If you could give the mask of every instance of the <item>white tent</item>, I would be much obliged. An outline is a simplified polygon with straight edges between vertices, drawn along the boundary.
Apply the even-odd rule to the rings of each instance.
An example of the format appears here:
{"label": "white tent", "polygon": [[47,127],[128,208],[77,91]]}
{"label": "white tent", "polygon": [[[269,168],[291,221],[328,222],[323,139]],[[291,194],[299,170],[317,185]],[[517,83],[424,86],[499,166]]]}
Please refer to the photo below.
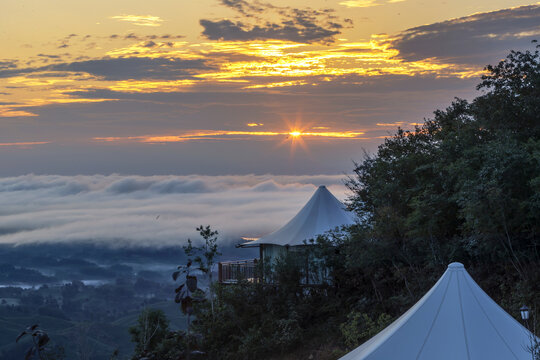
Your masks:
{"label": "white tent", "polygon": [[343,357],[339,360],[454,360],[458,359],[477,360],[531,360],[531,353],[527,351],[533,338],[531,333],[493,301],[475,282],[460,263],[452,263],[434,287],[410,309],[388,327],[359,347]]}
{"label": "white tent", "polygon": [[355,223],[352,214],[346,210],[344,205],[331,194],[325,186],[319,186],[315,193],[303,208],[285,225],[281,228],[261,238],[241,245],[243,247],[248,247],[264,245],[294,246],[303,245],[305,240],[313,239],[320,235],[343,225],[351,225]]}

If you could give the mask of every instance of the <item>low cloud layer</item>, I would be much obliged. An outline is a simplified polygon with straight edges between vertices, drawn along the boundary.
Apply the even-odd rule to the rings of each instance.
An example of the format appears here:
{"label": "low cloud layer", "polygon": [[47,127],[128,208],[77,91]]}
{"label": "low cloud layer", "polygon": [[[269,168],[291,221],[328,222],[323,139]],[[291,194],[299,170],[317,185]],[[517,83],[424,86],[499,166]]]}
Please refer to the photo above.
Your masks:
{"label": "low cloud layer", "polygon": [[0,179],[0,243],[24,244],[33,243],[70,243],[85,242],[114,247],[136,246],[155,247],[184,244],[187,238],[198,239],[195,229],[200,224],[209,224],[220,232],[222,241],[239,243],[242,236],[251,237],[262,236],[284,225],[307,201],[315,190],[317,185],[326,184],[337,197],[344,200],[346,191],[340,175],[294,176],[249,175],[243,176],[130,176],[111,175],[77,176],[41,176],[28,175]]}

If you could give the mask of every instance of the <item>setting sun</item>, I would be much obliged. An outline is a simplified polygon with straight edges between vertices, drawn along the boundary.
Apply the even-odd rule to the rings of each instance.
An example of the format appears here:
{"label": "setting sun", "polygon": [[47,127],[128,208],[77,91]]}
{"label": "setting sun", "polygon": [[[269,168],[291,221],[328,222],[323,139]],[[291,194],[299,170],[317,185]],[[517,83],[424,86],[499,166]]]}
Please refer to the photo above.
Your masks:
{"label": "setting sun", "polygon": [[289,133],[290,136],[295,137],[299,137],[302,133],[299,131],[293,131]]}

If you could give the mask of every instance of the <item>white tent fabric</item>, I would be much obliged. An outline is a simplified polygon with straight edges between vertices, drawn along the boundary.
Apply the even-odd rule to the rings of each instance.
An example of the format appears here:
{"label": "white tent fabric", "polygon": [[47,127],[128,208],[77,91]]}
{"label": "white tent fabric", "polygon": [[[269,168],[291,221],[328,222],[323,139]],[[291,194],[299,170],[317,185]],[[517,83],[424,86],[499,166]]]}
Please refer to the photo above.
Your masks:
{"label": "white tent fabric", "polygon": [[450,360],[462,359],[473,360],[531,360],[531,354],[527,349],[533,338],[530,332],[494,302],[475,282],[460,263],[452,263],[434,287],[410,309],[388,327],[359,347],[343,357],[339,360]]}
{"label": "white tent fabric", "polygon": [[346,210],[344,205],[331,194],[325,186],[320,186],[304,207],[286,225],[274,232],[257,240],[242,244],[241,247],[247,247],[258,246],[262,244],[269,244],[285,246],[289,246],[302,245],[305,240],[313,239],[322,234],[337,227],[344,225],[351,225],[355,223],[352,214]]}

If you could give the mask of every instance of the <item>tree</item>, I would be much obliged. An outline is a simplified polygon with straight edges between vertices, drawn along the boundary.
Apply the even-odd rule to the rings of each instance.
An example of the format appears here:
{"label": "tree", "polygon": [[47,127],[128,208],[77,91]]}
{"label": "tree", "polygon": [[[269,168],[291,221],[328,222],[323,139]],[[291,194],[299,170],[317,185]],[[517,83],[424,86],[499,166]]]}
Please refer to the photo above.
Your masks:
{"label": "tree", "polygon": [[514,52],[495,66],[488,66],[478,88],[484,93],[471,102],[457,98],[447,109],[435,111],[434,117],[412,131],[398,130],[394,136],[386,139],[374,155],[369,155],[355,167],[355,175],[346,183],[352,192],[348,205],[365,221],[364,230],[357,234],[349,247],[351,262],[349,269],[358,268],[358,277],[372,284],[373,292],[378,299],[399,299],[393,285],[400,277],[407,295],[404,305],[416,298],[432,280],[425,274],[440,273],[450,261],[460,261],[471,265],[468,269],[486,282],[488,292],[497,299],[505,299],[503,304],[512,310],[521,301],[532,301],[540,292],[538,287],[540,204],[540,57],[538,48],[534,51]]}
{"label": "tree", "polygon": [[[205,300],[204,293],[201,289],[198,288],[198,280],[196,276],[191,274],[192,259],[188,259],[187,265],[182,266],[178,266],[178,270],[173,273],[172,277],[175,282],[178,279],[180,275],[184,275],[185,282],[179,285],[175,290],[176,295],[175,298],[175,302],[181,304],[181,310],[187,317],[187,332],[185,341],[186,347],[186,359],[190,359],[192,353],[198,353],[198,351],[191,351],[191,345],[192,339],[190,335],[191,325],[191,316],[194,311],[193,307],[194,303],[200,303]],[[188,245],[183,248],[187,256],[191,256],[196,249],[192,245],[191,240],[188,239]]]}
{"label": "tree", "polygon": [[65,357],[63,347],[59,346],[50,347],[50,339],[46,331],[40,329],[38,324],[35,324],[28,327],[22,332],[18,336],[16,339],[17,342],[26,336],[30,336],[32,340],[32,344],[27,350],[25,356],[25,360],[36,358],[36,357],[41,360],[63,360]]}
{"label": "tree", "polygon": [[501,132],[506,132],[514,135],[527,137],[539,135],[540,127],[539,117],[540,111],[540,104],[538,100],[540,96],[540,60],[539,45],[536,45],[534,51],[512,51],[507,57],[496,65],[488,65],[485,69],[488,73],[482,77],[482,81],[476,88],[486,91],[486,94],[475,99],[475,112],[481,126],[490,131]]}
{"label": "tree", "polygon": [[208,224],[205,228],[202,225],[196,228],[196,229],[204,240],[204,244],[199,247],[193,246],[191,239],[188,239],[188,245],[184,247],[185,252],[188,257],[195,256],[194,260],[198,265],[198,269],[206,275],[209,285],[209,296],[212,312],[212,316],[214,316],[214,303],[213,280],[213,268],[216,261],[216,257],[222,254],[218,251],[217,236],[219,231],[213,231]]}
{"label": "tree", "polygon": [[139,316],[137,325],[129,328],[132,340],[135,344],[135,355],[132,359],[139,359],[148,356],[157,349],[159,344],[165,339],[169,332],[169,322],[162,310],[148,309],[144,309]]}

